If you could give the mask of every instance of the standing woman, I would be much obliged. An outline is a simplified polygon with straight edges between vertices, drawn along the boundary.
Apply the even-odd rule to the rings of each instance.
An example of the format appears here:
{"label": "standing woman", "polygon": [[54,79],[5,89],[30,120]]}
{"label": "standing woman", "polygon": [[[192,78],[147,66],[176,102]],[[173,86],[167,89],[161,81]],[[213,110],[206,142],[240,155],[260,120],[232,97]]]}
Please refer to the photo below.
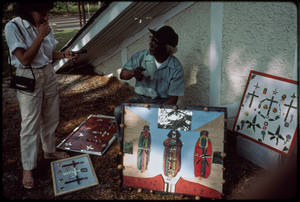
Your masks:
{"label": "standing woman", "polygon": [[[23,170],[23,178],[22,183],[25,188],[34,188],[34,182],[32,170],[37,166],[37,157],[40,140],[42,143],[45,159],[60,159],[69,157],[67,153],[55,151],[55,131],[59,121],[59,94],[57,78],[54,68],[50,62],[52,60],[56,60],[65,58],[72,59],[72,53],[70,49],[64,52],[58,52],[54,50],[58,42],[54,37],[53,31],[49,25],[49,18],[48,14],[49,10],[53,8],[53,3],[49,2],[20,2],[16,13],[20,16],[11,20],[5,27],[5,34],[8,45],[10,51],[11,63],[17,68],[16,75],[29,78],[33,78],[32,72],[30,68],[31,65],[35,78],[35,88],[33,93],[18,90],[17,94],[22,118],[20,136],[21,155]],[[78,55],[74,56],[75,61]]]}

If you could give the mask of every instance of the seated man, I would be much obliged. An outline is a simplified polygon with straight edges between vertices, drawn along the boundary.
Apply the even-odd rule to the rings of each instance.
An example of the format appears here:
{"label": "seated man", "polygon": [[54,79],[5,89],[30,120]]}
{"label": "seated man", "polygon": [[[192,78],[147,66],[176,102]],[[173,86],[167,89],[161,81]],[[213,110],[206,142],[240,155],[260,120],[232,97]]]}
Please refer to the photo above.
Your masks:
{"label": "seated man", "polygon": [[[122,68],[120,75],[120,79],[128,80],[135,77],[136,81],[135,90],[135,96],[125,103],[139,103],[176,105],[179,96],[184,96],[185,84],[184,73],[182,65],[176,57],[171,54],[177,53],[178,36],[171,27],[165,26],[156,31],[149,29],[153,36],[150,37],[149,50],[142,50],[133,55]],[[121,106],[116,107],[114,112],[117,125],[118,137],[118,144],[120,144],[119,138],[121,137],[119,125],[121,121],[121,113],[120,115]]]}

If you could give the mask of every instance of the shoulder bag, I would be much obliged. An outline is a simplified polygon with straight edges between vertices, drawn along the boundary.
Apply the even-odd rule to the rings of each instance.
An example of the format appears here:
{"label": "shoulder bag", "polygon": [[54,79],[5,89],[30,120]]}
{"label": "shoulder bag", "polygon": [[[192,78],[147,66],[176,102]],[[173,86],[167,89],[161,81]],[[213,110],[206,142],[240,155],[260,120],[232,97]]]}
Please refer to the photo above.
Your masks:
{"label": "shoulder bag", "polygon": [[[8,54],[10,62],[11,76],[10,83],[10,87],[15,89],[22,90],[28,92],[34,92],[35,88],[35,76],[32,69],[31,65],[28,66],[30,67],[33,77],[34,77],[33,79],[19,76],[13,75],[12,70],[12,68],[10,54],[9,52]],[[20,33],[23,37],[25,39],[18,25],[14,22],[13,22],[17,27]]]}

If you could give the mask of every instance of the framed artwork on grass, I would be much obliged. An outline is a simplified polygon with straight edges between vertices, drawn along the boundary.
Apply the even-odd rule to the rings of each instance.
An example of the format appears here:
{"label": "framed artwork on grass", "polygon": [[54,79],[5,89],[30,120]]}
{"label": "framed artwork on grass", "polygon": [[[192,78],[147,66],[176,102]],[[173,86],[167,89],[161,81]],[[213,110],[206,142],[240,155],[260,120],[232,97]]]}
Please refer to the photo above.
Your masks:
{"label": "framed artwork on grass", "polygon": [[105,151],[106,151],[116,138],[116,134],[117,132],[115,118],[111,116],[97,115],[90,115],[87,119],[82,122],[78,127],[74,129],[75,130],[56,147],[63,150],[92,154],[95,155],[103,155]]}
{"label": "framed artwork on grass", "polygon": [[226,142],[227,112],[227,108],[205,107],[179,106],[147,104],[122,104],[122,123],[120,124],[122,137],[121,140],[121,151],[122,158],[119,166],[121,177],[121,187],[148,190],[152,192],[157,192],[182,195],[220,199],[222,197],[224,180],[223,178],[224,164],[223,159],[226,155],[224,151],[224,143]]}
{"label": "framed artwork on grass", "polygon": [[251,71],[249,75],[248,79],[235,122],[233,128],[233,132],[268,148],[286,156],[290,156],[293,148],[296,141],[298,124],[297,119],[297,109],[298,111],[297,101],[298,97],[297,92],[297,81],[292,80],[255,71]]}
{"label": "framed artwork on grass", "polygon": [[54,192],[55,196],[57,196],[65,194],[87,188],[93,186],[98,185],[98,180],[95,173],[91,160],[88,154],[81,155],[72,157],[51,162],[51,168],[53,184]]}

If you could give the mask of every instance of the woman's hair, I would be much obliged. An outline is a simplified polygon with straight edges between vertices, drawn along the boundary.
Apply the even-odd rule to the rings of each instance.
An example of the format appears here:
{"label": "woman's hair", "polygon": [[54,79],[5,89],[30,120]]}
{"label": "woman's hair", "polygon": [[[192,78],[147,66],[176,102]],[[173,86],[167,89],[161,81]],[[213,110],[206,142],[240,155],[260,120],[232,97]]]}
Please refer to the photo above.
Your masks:
{"label": "woman's hair", "polygon": [[52,2],[26,2],[22,1],[24,2],[19,2],[16,9],[16,13],[19,17],[28,21],[32,21],[33,20],[31,15],[27,12],[27,8],[28,9],[31,11],[40,12],[46,10],[50,10],[54,7],[54,3]]}

